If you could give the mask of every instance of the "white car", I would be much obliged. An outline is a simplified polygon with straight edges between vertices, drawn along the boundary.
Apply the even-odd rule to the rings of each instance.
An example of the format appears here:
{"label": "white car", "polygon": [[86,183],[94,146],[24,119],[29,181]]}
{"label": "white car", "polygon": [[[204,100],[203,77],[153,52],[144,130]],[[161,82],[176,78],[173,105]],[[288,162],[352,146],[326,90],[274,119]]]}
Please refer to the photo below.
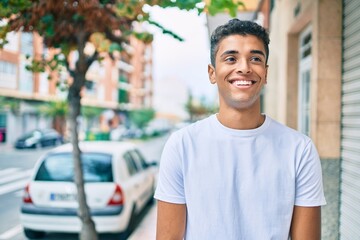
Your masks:
{"label": "white car", "polygon": [[[94,141],[92,142],[80,142],[79,146],[82,152],[82,159],[87,201],[98,233],[120,233],[126,231],[134,217],[153,199],[157,170],[156,163],[147,163],[135,144],[124,142]],[[76,199],[76,187],[73,181],[73,171],[72,148],[71,144],[66,144],[50,151],[36,163],[30,182],[25,188],[25,192],[21,209],[21,221],[27,238],[42,238],[46,232],[57,232],[76,233],[81,231],[81,223],[77,215],[78,203]]]}

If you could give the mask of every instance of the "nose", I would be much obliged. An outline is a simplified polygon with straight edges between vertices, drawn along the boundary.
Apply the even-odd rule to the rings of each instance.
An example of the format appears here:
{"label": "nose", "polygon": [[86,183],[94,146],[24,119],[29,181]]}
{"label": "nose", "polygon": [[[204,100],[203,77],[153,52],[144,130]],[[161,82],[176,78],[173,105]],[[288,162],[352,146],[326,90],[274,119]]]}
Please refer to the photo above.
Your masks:
{"label": "nose", "polygon": [[236,71],[238,72],[236,73],[246,74],[251,73],[252,70],[250,65],[248,61],[244,59],[243,60],[239,60],[236,67],[237,67]]}

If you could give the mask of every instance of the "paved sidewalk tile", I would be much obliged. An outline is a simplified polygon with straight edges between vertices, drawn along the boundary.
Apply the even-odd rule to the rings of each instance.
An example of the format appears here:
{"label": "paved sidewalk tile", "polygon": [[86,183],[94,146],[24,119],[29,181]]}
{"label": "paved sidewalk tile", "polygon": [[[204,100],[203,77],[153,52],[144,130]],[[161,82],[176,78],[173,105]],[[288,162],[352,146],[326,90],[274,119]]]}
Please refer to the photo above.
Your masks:
{"label": "paved sidewalk tile", "polygon": [[156,204],[151,208],[146,216],[142,221],[137,228],[133,233],[128,239],[129,240],[155,240],[156,236]]}
{"label": "paved sidewalk tile", "polygon": [[12,145],[3,143],[0,143],[0,153],[8,152],[13,151],[13,149]]}

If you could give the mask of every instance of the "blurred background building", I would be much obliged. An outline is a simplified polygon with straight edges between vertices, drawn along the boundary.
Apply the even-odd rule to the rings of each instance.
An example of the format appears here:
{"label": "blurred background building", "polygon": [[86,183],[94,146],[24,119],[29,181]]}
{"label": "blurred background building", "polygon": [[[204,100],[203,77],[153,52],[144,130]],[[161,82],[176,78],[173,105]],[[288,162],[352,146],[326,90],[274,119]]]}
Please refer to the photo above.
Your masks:
{"label": "blurred background building", "polygon": [[[9,43],[0,52],[0,97],[1,105],[14,106],[0,110],[0,142],[12,144],[16,138],[22,134],[35,128],[53,127],[51,119],[42,115],[39,111],[39,106],[48,102],[66,100],[67,94],[66,83],[71,81],[66,71],[54,73],[49,72],[35,73],[27,70],[26,66],[29,62],[26,56],[51,56],[55,50],[44,48],[40,37],[29,33],[10,33],[7,38]],[[100,108],[104,109],[105,113],[112,112],[126,115],[128,110],[152,107],[153,82],[152,77],[152,46],[132,37],[129,44],[123,46],[125,50],[118,56],[113,59],[108,55],[103,55],[103,61],[92,64],[86,76],[86,83],[82,93],[82,105]],[[107,125],[109,120],[114,117],[114,114],[103,114],[96,125]],[[71,54],[74,64],[77,57],[75,52]],[[84,51],[93,51],[90,46]],[[5,104],[10,100],[12,104]],[[140,23],[136,28],[141,28]]]}

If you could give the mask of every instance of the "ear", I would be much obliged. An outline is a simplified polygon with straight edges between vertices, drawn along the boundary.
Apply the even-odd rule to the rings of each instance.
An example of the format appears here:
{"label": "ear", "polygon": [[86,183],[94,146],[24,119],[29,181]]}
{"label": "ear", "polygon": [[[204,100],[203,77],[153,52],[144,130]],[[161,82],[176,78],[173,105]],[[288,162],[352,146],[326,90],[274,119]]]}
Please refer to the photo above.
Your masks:
{"label": "ear", "polygon": [[265,76],[265,84],[267,84],[267,80],[268,68],[270,66],[266,65]]}
{"label": "ear", "polygon": [[215,84],[216,82],[215,74],[215,70],[214,66],[213,66],[210,64],[208,64],[208,71],[209,79],[212,84]]}

